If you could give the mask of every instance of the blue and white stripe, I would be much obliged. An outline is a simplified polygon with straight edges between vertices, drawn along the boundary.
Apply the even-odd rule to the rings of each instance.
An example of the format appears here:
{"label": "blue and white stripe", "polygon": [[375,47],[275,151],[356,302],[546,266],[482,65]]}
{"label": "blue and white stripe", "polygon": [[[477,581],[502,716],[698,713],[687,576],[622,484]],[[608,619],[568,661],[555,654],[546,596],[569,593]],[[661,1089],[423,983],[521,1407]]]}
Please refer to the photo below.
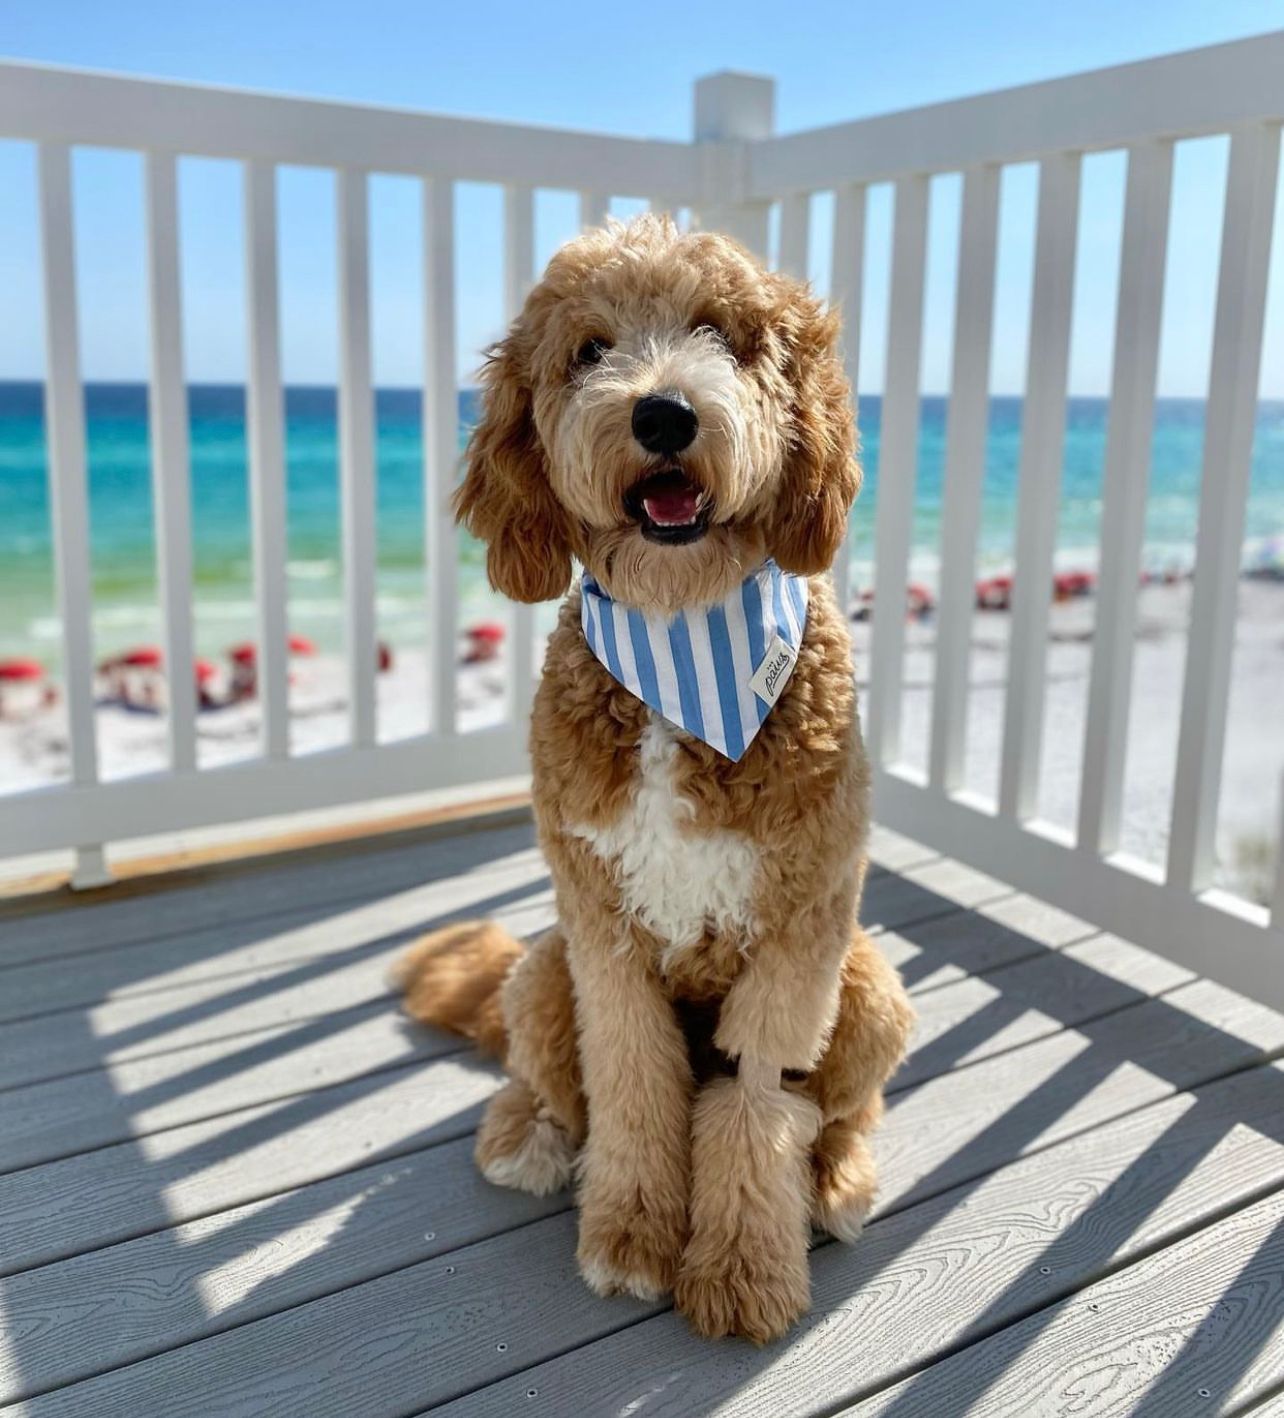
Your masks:
{"label": "blue and white stripe", "polygon": [[706,742],[726,758],[738,760],[755,737],[772,705],[753,691],[750,682],[778,637],[796,655],[806,626],[808,591],[806,578],[784,572],[770,559],[722,602],[704,610],[683,611],[671,619],[614,601],[587,571],[581,579],[581,623],[591,651],[617,681],[664,718]]}

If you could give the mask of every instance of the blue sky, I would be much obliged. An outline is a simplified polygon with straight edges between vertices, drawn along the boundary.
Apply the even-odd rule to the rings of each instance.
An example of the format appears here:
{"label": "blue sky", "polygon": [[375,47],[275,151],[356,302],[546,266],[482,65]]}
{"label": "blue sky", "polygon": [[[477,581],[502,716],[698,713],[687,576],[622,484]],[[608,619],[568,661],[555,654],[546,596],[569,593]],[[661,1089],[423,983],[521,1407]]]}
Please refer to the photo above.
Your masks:
{"label": "blue sky", "polygon": [[[650,3],[644,8],[580,3],[475,3],[447,6],[426,1],[222,0],[216,5],[176,5],[170,0],[6,0],[0,8],[0,53],[6,57],[641,135],[688,137],[693,79],[725,66],[772,74],[778,80],[778,127],[788,131],[1257,33],[1284,25],[1284,5],[1257,0],[1087,0],[1056,8],[1015,0],[904,4]],[[90,378],[139,378],[146,362],[140,167],[137,156],[84,150],[76,161],[84,364]],[[240,380],[244,370],[238,174],[232,164],[185,160],[181,175],[187,362],[191,379]],[[1178,148],[1169,285],[1177,293],[1165,313],[1161,390],[1197,396],[1206,384],[1226,144],[1212,139]],[[286,169],[281,178],[284,363],[291,382],[330,382],[336,367],[332,181],[326,173]],[[417,256],[418,210],[413,183],[377,177],[371,187],[376,377],[381,383],[414,384],[420,376]],[[1102,393],[1108,386],[1122,191],[1122,156],[1107,153],[1086,160],[1071,380],[1075,392]],[[0,377],[31,377],[41,366],[31,151],[19,144],[0,145]],[[1034,169],[1018,166],[1005,174],[993,388],[1019,392],[1023,378],[1036,182]],[[499,190],[465,184],[458,195],[461,377],[499,326]],[[959,180],[944,177],[933,184],[923,388],[946,389]],[[881,386],[890,202],[885,188],[872,193],[862,387]],[[575,230],[574,196],[541,192],[536,209],[539,257]],[[1263,392],[1284,395],[1284,275],[1274,280]],[[828,276],[821,239],[830,204],[816,198],[813,274],[822,289]],[[1277,240],[1275,272],[1284,267],[1284,240]]]}

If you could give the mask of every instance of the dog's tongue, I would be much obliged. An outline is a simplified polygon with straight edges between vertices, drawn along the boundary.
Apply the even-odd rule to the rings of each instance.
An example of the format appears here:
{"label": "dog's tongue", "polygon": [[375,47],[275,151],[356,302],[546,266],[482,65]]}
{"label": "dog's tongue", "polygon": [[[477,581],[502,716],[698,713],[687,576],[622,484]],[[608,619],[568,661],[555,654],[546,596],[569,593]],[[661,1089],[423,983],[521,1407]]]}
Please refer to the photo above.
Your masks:
{"label": "dog's tongue", "polygon": [[700,491],[683,477],[675,476],[671,478],[658,478],[651,480],[642,498],[643,509],[652,522],[659,525],[683,525],[694,521],[699,511]]}

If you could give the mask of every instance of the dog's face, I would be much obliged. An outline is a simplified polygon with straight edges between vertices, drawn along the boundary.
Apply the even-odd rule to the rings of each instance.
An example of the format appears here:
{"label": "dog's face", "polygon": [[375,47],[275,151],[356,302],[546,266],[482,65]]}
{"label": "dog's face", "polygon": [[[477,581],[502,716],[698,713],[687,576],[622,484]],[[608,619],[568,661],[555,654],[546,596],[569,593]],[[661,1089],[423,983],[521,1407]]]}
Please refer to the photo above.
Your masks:
{"label": "dog's face", "polygon": [[680,234],[668,220],[648,217],[584,236],[559,250],[507,337],[491,351],[484,373],[485,410],[469,449],[466,478],[456,499],[459,517],[488,544],[488,570],[495,588],[521,601],[550,600],[569,585],[572,555],[579,558],[614,598],[666,613],[719,600],[770,554],[786,569],[810,575],[827,567],[838,549],[859,483],[849,393],[836,352],[838,322],[799,283],[765,270],[737,245],[713,233]]}

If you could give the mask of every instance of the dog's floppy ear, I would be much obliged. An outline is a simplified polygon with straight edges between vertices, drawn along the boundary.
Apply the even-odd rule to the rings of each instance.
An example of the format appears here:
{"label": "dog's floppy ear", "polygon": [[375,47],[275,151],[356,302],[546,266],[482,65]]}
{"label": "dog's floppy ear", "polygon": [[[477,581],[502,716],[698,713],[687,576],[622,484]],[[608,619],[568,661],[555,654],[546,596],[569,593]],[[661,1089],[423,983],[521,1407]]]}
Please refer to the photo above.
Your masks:
{"label": "dog's floppy ear", "polygon": [[542,446],[534,424],[530,384],[524,376],[515,331],[489,351],[482,374],[483,396],[482,419],[473,432],[467,451],[465,479],[454,497],[455,516],[472,534],[487,544],[487,569],[491,586],[510,598],[527,603],[559,598],[569,586],[572,568],[566,517],[549,484]]}
{"label": "dog's floppy ear", "polygon": [[831,565],[845,536],[849,511],[861,485],[861,474],[856,459],[856,438],[850,388],[839,357],[839,318],[793,282],[793,292],[782,315],[782,331],[788,353],[786,376],[793,390],[792,433],[782,482],[767,530],[768,549],[784,570],[806,575],[819,574]]}

